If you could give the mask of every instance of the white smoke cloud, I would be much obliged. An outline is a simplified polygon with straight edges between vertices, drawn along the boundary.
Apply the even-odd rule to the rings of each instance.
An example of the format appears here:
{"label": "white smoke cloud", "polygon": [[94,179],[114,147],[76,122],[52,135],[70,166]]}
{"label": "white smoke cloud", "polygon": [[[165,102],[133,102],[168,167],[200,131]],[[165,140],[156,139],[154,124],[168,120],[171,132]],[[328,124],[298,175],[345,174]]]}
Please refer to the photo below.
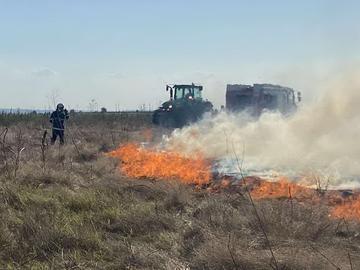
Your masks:
{"label": "white smoke cloud", "polygon": [[252,170],[263,170],[268,169],[291,172],[298,174],[308,171],[319,170],[336,173],[340,176],[339,183],[343,183],[347,179],[360,179],[360,145],[357,140],[360,136],[360,79],[359,72],[352,71],[349,75],[335,77],[325,85],[322,90],[323,96],[310,104],[303,104],[295,115],[291,117],[285,117],[276,113],[265,113],[256,121],[252,121],[244,114],[233,114],[221,113],[214,117],[205,117],[202,121],[179,130],[175,130],[166,140],[166,147],[189,155],[200,152],[207,158],[224,159],[234,157],[234,151],[241,158],[244,154],[244,168]]}

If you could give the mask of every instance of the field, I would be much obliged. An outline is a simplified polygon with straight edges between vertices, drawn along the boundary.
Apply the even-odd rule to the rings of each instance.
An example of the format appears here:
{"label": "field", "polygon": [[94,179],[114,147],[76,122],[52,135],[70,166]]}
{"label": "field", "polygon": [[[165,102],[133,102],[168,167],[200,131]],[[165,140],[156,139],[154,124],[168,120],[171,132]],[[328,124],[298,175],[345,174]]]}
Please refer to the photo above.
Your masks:
{"label": "field", "polygon": [[151,125],[150,113],[135,112],[131,113],[78,113],[71,116],[66,135],[66,146],[49,146],[50,133],[47,115],[38,114],[16,115],[0,114],[0,269],[194,269],[198,270],[217,269],[347,269],[351,270],[360,269],[360,224],[356,221],[330,218],[325,205],[300,202],[296,200],[280,199],[255,200],[253,205],[247,193],[239,192],[210,192],[206,189],[183,184],[176,180],[162,181],[154,179],[131,179],[120,172],[121,163],[106,154],[122,144],[132,142],[157,141],[165,131]]}

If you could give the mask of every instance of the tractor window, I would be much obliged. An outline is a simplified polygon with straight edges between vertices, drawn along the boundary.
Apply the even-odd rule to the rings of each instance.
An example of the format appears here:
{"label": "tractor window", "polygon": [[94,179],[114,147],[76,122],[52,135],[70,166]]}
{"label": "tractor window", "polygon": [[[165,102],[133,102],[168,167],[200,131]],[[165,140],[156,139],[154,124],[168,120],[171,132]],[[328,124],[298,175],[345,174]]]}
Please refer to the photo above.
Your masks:
{"label": "tractor window", "polygon": [[188,97],[188,96],[192,95],[191,90],[190,88],[184,88],[184,97]]}
{"label": "tractor window", "polygon": [[183,98],[183,88],[175,88],[175,99],[179,99]]}
{"label": "tractor window", "polygon": [[197,99],[202,99],[202,97],[201,92],[199,88],[194,88],[194,98]]}
{"label": "tractor window", "polygon": [[174,93],[174,99],[181,99],[186,98],[189,96],[191,96],[196,99],[201,99],[201,94],[200,87],[196,86],[182,86],[180,87],[176,87]]}

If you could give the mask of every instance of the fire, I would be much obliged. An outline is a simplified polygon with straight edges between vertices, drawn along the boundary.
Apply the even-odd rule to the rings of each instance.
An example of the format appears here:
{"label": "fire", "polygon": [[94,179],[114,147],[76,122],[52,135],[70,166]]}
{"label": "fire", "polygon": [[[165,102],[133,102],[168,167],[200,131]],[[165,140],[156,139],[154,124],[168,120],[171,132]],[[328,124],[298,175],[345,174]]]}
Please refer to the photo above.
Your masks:
{"label": "fire", "polygon": [[120,171],[130,178],[140,178],[168,180],[171,179],[180,181],[186,184],[194,184],[200,186],[206,184],[210,192],[217,192],[230,191],[234,189],[242,190],[242,185],[246,185],[250,191],[253,198],[257,200],[266,199],[293,199],[305,203],[319,204],[324,203],[328,206],[330,218],[341,218],[349,220],[360,220],[360,192],[355,192],[350,195],[345,195],[340,191],[335,190],[323,192],[290,181],[284,177],[276,182],[269,182],[257,177],[246,177],[246,181],[242,182],[233,177],[227,177],[217,180],[212,178],[211,168],[211,164],[199,155],[189,158],[175,152],[168,152],[151,149],[147,149],[134,144],[125,144],[108,155],[118,158],[121,162]]}
{"label": "fire", "polygon": [[360,200],[359,198],[351,200],[347,201],[346,201],[341,204],[336,206],[331,210],[330,215],[335,218],[342,218],[348,220],[360,220]]}
{"label": "fire", "polygon": [[261,181],[260,184],[251,191],[251,195],[256,199],[263,199],[270,198],[268,199],[283,198],[309,199],[311,199],[314,194],[311,189],[302,186],[298,184],[291,182],[285,178],[281,178],[279,181],[275,182]]}
{"label": "fire", "polygon": [[358,192],[350,198],[345,198],[341,195],[341,191],[329,191],[325,194],[321,195],[316,190],[290,182],[285,177],[277,182],[261,181],[258,185],[253,187],[251,193],[254,199],[274,199],[291,198],[301,202],[324,203],[329,207],[330,218],[352,220],[360,220],[360,196]]}
{"label": "fire", "polygon": [[125,174],[129,177],[138,178],[163,179],[161,180],[176,179],[187,184],[196,184],[198,185],[210,183],[211,175],[210,164],[199,155],[191,158],[186,157],[174,152],[164,152],[142,148],[135,144],[125,144],[108,155],[121,159],[122,163],[120,169]]}

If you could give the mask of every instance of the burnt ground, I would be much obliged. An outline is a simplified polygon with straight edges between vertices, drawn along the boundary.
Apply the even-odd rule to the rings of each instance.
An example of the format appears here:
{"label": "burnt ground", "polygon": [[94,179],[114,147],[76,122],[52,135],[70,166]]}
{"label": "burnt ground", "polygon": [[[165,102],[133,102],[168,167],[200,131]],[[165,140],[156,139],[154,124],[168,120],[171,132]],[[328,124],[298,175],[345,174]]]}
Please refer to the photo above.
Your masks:
{"label": "burnt ground", "polygon": [[360,269],[360,226],[358,222],[329,217],[328,205],[316,204],[289,198],[255,200],[256,211],[245,191],[228,192],[220,190],[216,192],[184,185],[174,181],[162,181],[130,179],[121,174],[118,169],[118,161],[108,157],[104,154],[124,142],[149,140],[149,135],[163,132],[151,126],[149,114],[114,114],[77,115],[70,120],[66,146],[47,146],[48,137],[41,143],[47,123],[46,116],[39,115],[25,116],[0,116],[0,131],[0,269],[312,269]]}

